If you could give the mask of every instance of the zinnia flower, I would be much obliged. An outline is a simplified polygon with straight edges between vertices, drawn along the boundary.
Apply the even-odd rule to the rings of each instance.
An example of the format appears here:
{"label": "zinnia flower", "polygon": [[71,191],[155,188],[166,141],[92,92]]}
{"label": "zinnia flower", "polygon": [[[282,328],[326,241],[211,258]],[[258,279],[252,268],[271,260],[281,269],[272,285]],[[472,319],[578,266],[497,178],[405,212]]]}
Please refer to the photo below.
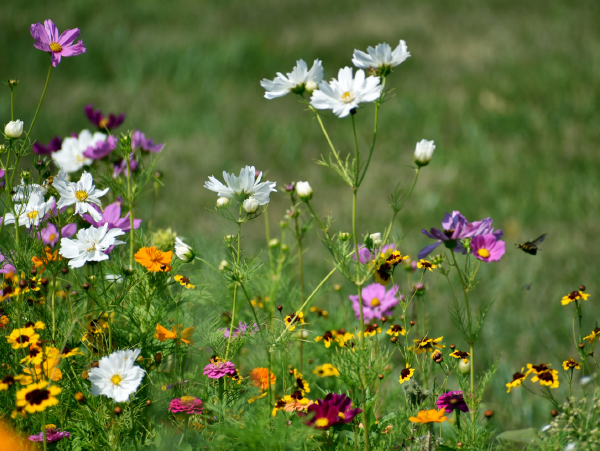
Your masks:
{"label": "zinnia flower", "polygon": [[50,53],[52,66],[55,67],[60,63],[62,57],[69,57],[78,55],[86,52],[86,49],[81,40],[74,44],[74,41],[80,36],[80,31],[78,28],[66,30],[59,36],[58,27],[50,20],[45,20],[43,27],[41,23],[32,24],[30,27],[30,33],[36,42],[33,44],[35,48]]}
{"label": "zinnia flower", "polygon": [[318,429],[326,430],[337,424],[343,424],[352,422],[355,416],[363,410],[358,408],[350,409],[352,400],[345,395],[339,395],[334,393],[330,393],[323,399],[318,399],[315,404],[308,407],[308,413],[314,413],[313,417],[306,423]]}
{"label": "zinnia flower", "polygon": [[35,154],[42,155],[50,155],[55,152],[61,149],[62,145],[62,140],[60,136],[56,136],[47,144],[49,145],[44,145],[38,142],[35,142],[32,147]]}
{"label": "zinnia flower", "polygon": [[313,107],[317,109],[330,109],[340,118],[348,116],[351,110],[358,108],[360,103],[371,102],[376,100],[380,97],[383,87],[380,83],[380,78],[372,76],[366,77],[363,70],[357,70],[354,77],[352,67],[346,67],[339,70],[338,79],[333,79],[330,83],[324,82],[319,83],[319,89],[313,92],[310,102]]}
{"label": "zinnia flower", "polygon": [[153,140],[145,137],[145,134],[137,130],[133,132],[132,137],[131,146],[134,151],[139,148],[144,151],[155,153],[160,152],[163,148],[165,144],[155,144]]}
{"label": "zinnia flower", "polygon": [[367,70],[374,69],[378,69],[378,75],[385,76],[391,72],[392,68],[397,66],[411,56],[407,49],[406,44],[404,40],[400,40],[398,46],[392,51],[391,46],[386,43],[380,43],[374,48],[369,46],[366,53],[359,50],[355,50],[353,56],[352,63],[358,68]]}
{"label": "zinnia flower", "polygon": [[69,182],[65,180],[65,174],[61,171],[58,177],[54,180],[53,185],[61,196],[57,204],[58,209],[72,205],[75,205],[75,214],[83,215],[87,213],[96,221],[100,221],[102,217],[101,213],[96,209],[92,208],[91,204],[95,204],[101,207],[102,205],[99,198],[105,195],[109,191],[109,187],[102,191],[97,189],[93,183],[92,175],[84,171],[79,181],[76,183]]}
{"label": "zinnia flower", "polygon": [[214,379],[219,379],[225,376],[234,376],[236,372],[235,365],[231,362],[218,359],[212,359],[210,364],[207,365],[204,369],[203,374],[208,377]]}
{"label": "zinnia flower", "polygon": [[323,71],[322,62],[317,59],[314,62],[312,68],[308,70],[306,62],[300,58],[291,72],[284,75],[278,72],[274,80],[263,79],[260,83],[262,87],[266,90],[264,97],[267,99],[272,99],[284,96],[291,92],[302,95],[306,91],[312,92],[316,89],[318,84],[322,82],[323,78]]}
{"label": "zinnia flower", "polygon": [[438,397],[437,404],[438,409],[444,409],[447,413],[451,413],[455,409],[459,410],[463,412],[470,412],[464,398],[462,391],[451,391],[446,393],[442,394]]}
{"label": "zinnia flower", "polygon": [[225,197],[231,199],[236,199],[239,203],[243,203],[248,198],[253,197],[259,205],[264,205],[270,202],[270,192],[276,192],[275,187],[277,183],[268,181],[261,183],[262,171],[256,177],[256,171],[254,166],[247,166],[240,171],[239,177],[224,171],[223,176],[227,186],[224,185],[213,176],[209,177],[209,181],[205,183],[204,187],[216,193],[221,197]]}
{"label": "zinnia flower", "polygon": [[[56,425],[50,424],[46,424],[46,442],[55,442],[60,440],[66,437],[71,437],[70,433],[66,431],[61,431],[61,429],[56,427]],[[29,440],[32,441],[42,442],[44,439],[44,435],[43,431],[38,434],[29,436]]]}
{"label": "zinnia flower", "polygon": [[270,385],[274,385],[276,381],[276,376],[272,371],[270,374],[270,379],[268,375],[269,373],[268,368],[254,368],[250,374],[250,378],[252,385],[258,387],[262,390],[266,390]]}
{"label": "zinnia flower", "polygon": [[427,424],[432,422],[439,423],[443,422],[447,420],[447,416],[444,416],[445,412],[445,409],[438,410],[434,409],[429,410],[423,410],[418,412],[417,417],[409,417],[409,420],[414,423],[420,423]]}
{"label": "zinnia flower", "polygon": [[109,114],[108,118],[102,114],[101,109],[94,110],[93,105],[91,104],[87,104],[84,109],[86,115],[90,122],[96,126],[99,129],[104,131],[106,129],[110,130],[115,128],[122,124],[125,118],[125,113],[120,113],[117,117],[112,113]]}
{"label": "zinnia flower", "polygon": [[175,413],[179,413],[183,412],[189,415],[196,414],[203,414],[202,402],[200,399],[192,396],[183,396],[180,398],[176,398],[172,400],[169,404],[168,411]]}
{"label": "zinnia flower", "polygon": [[41,381],[41,382],[30,385],[17,391],[16,396],[16,406],[25,410],[26,412],[31,414],[44,411],[48,407],[56,405],[60,402],[55,396],[61,393],[62,389],[55,385],[48,387],[48,381]]}
{"label": "zinnia flower", "polygon": [[193,345],[194,343],[193,339],[190,338],[195,331],[195,327],[189,327],[184,329],[182,324],[177,325],[172,327],[172,330],[170,331],[164,327],[157,323],[156,329],[156,333],[154,335],[155,338],[162,342],[166,341],[168,339],[172,339],[176,341],[180,341],[189,345]]}
{"label": "zinnia flower", "polygon": [[154,247],[143,247],[134,255],[135,261],[147,268],[151,272],[165,272],[173,270],[169,263],[171,263],[173,254],[172,251],[164,252]]}
{"label": "zinnia flower", "polygon": [[479,260],[487,262],[499,261],[505,252],[505,245],[504,241],[498,239],[495,234],[490,234],[475,236],[471,242],[471,248],[475,257]]}
{"label": "zinnia flower", "polygon": [[91,392],[93,396],[103,395],[117,402],[123,402],[128,401],[130,395],[136,392],[143,378],[145,373],[143,369],[134,364],[141,351],[140,349],[123,351],[123,350],[116,351],[109,355],[101,358],[99,362],[99,366],[91,369],[88,374],[89,381],[92,383]]}
{"label": "zinnia flower", "polygon": [[[363,306],[364,321],[367,323],[375,319],[379,319],[383,316],[390,316],[392,312],[393,307],[397,305],[399,301],[397,296],[398,292],[398,286],[394,285],[389,291],[385,287],[378,283],[374,283],[362,288],[361,295]],[[356,317],[360,319],[359,295],[350,295],[349,298],[352,302]],[[400,299],[405,298],[401,294]]]}
{"label": "zinnia flower", "polygon": [[116,240],[116,237],[126,234],[121,229],[115,228],[108,231],[108,224],[104,224],[101,228],[91,227],[79,230],[77,234],[77,239],[73,240],[66,238],[61,239],[60,255],[70,260],[68,265],[72,268],[78,268],[83,266],[87,261],[103,261],[110,258],[105,252],[114,245],[126,244],[122,241]]}

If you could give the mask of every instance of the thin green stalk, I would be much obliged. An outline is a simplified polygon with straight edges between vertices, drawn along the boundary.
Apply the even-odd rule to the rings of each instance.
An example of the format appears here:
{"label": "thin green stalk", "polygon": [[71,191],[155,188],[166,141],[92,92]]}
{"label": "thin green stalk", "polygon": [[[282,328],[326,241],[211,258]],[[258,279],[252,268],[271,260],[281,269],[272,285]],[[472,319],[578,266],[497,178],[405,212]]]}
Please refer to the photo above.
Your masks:
{"label": "thin green stalk", "polygon": [[[230,345],[233,333],[233,329],[234,325],[236,308],[238,287],[237,282],[234,287],[233,300],[233,307],[230,328],[229,334],[226,351],[225,360],[227,361],[229,353]],[[238,224],[237,248],[236,265],[236,271],[239,266],[241,249],[240,245],[241,241],[241,215],[242,205],[240,205]]]}
{"label": "thin green stalk", "polygon": [[345,173],[345,167],[342,162],[337,151],[336,150],[326,130],[319,114],[315,108],[309,105],[312,110],[315,114],[323,132],[326,139],[336,159],[340,169],[341,170]]}
{"label": "thin green stalk", "polygon": [[11,83],[11,121],[14,121],[14,96],[13,98],[14,85],[13,87]]}
{"label": "thin green stalk", "polygon": [[270,246],[270,240],[271,242],[270,233],[270,229],[268,213],[268,203],[263,212],[265,220],[265,227],[266,239],[269,257],[269,260],[271,271],[272,274],[274,271],[273,257],[272,250]]}
{"label": "thin green stalk", "polygon": [[[300,274],[301,290],[301,298],[303,304],[305,300],[305,285],[304,281],[303,260],[303,253],[302,240],[303,238],[300,233],[298,222],[298,216],[296,215],[294,219],[295,223],[295,229],[297,242],[298,252],[298,261]],[[300,325],[299,353],[300,364],[299,365],[299,369],[302,374],[303,370],[303,336],[304,326]]]}
{"label": "thin green stalk", "polygon": [[[358,186],[360,186],[365,176],[369,166],[374,149],[377,135],[378,123],[378,114],[380,106],[380,100],[378,100],[376,104],[375,110],[375,114],[374,127],[373,137],[369,153],[365,167],[358,181]],[[385,84],[385,77],[383,80],[383,84]]]}
{"label": "thin green stalk", "polygon": [[46,451],[47,449],[47,440],[46,421],[46,414],[45,410],[43,411],[42,412],[42,424],[43,444],[43,450]]}
{"label": "thin green stalk", "polygon": [[219,420],[221,423],[224,419],[224,388],[224,378],[220,378],[218,381],[218,385],[219,407]]}
{"label": "thin green stalk", "polygon": [[52,274],[52,288],[53,286],[52,293],[51,301],[52,317],[52,336],[53,340],[55,340],[56,330],[56,322],[55,301],[55,288],[54,283],[55,281],[54,274]]}
{"label": "thin green stalk", "polygon": [[129,155],[126,155],[127,175],[127,188],[129,204],[130,226],[130,266],[133,267],[134,255],[134,201],[132,197],[131,186],[131,180],[130,159]]}

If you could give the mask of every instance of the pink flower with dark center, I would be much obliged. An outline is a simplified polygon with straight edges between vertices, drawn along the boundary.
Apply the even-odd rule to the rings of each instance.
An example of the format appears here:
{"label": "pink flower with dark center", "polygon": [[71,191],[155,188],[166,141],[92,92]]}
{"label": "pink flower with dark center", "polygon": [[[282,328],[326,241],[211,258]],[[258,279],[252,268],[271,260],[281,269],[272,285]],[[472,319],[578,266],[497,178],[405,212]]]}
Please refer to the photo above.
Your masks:
{"label": "pink flower with dark center", "polygon": [[463,412],[469,412],[468,407],[464,399],[463,391],[450,391],[439,396],[437,402],[437,408],[440,409],[444,408],[446,413],[450,413],[455,409],[459,410]]}
{"label": "pink flower with dark center", "polygon": [[[55,442],[60,440],[66,437],[71,437],[70,433],[66,431],[61,431],[60,427],[56,429],[53,427],[46,427],[46,442]],[[29,436],[29,440],[32,441],[43,442],[43,431],[38,434]],[[50,426],[52,425],[47,425]]]}
{"label": "pink flower with dark center", "polygon": [[118,117],[111,113],[109,114],[108,118],[102,114],[101,109],[94,110],[92,103],[85,106],[84,110],[87,117],[96,127],[102,131],[106,129],[110,130],[115,128],[122,124],[125,118],[125,113],[120,113]]}
{"label": "pink flower with dark center", "polygon": [[474,237],[471,242],[471,247],[474,257],[482,261],[487,262],[499,261],[505,252],[505,244],[503,240],[498,239],[496,235],[492,233],[487,234]]}
{"label": "pink flower with dark center", "polygon": [[80,36],[80,30],[77,28],[65,31],[59,35],[58,29],[54,23],[50,20],[46,20],[43,25],[40,23],[30,25],[30,32],[35,41],[34,47],[40,50],[50,53],[52,66],[55,67],[60,63],[62,57],[69,57],[78,55],[86,52],[86,49],[81,40],[74,44],[74,41]]}
{"label": "pink flower with dark center", "polygon": [[202,401],[196,397],[190,396],[182,396],[184,397],[174,399],[170,402],[168,410],[173,413],[179,413],[183,412],[189,415],[194,414],[203,414]]}
{"label": "pink flower with dark center", "polygon": [[219,379],[225,376],[233,376],[235,373],[235,364],[231,362],[227,361],[219,361],[217,362],[211,363],[204,368],[203,374],[208,377],[215,379]]}

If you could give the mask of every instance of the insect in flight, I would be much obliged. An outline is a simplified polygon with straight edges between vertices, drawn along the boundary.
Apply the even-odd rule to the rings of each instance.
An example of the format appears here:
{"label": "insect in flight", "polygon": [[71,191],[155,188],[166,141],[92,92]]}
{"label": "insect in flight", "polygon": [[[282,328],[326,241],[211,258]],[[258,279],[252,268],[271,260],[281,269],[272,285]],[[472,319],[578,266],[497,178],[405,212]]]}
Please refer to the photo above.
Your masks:
{"label": "insect in flight", "polygon": [[519,248],[525,252],[532,255],[537,255],[538,245],[543,242],[547,235],[548,234],[544,234],[534,240],[525,242],[520,244],[517,244],[518,248]]}

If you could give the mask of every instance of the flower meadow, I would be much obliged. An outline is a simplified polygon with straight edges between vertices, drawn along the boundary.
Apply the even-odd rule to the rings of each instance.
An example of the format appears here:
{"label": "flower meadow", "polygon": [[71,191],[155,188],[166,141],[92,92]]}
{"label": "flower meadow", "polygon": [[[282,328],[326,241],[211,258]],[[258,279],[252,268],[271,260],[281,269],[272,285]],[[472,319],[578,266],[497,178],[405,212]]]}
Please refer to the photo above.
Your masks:
{"label": "flower meadow", "polygon": [[[268,160],[231,168],[218,177],[206,174],[204,187],[214,194],[214,204],[198,207],[198,214],[217,215],[228,233],[211,238],[220,243],[221,255],[217,259],[171,229],[153,229],[138,207],[149,192],[158,195],[162,180],[155,163],[170,152],[150,130],[128,129],[125,113],[106,113],[90,104],[81,113],[87,129],[43,143],[35,140],[35,123],[49,114],[42,106],[64,59],[87,53],[78,28],[60,32],[51,19],[30,26],[34,50],[49,55],[48,72],[38,106],[28,124],[14,116],[21,84],[16,78],[5,82],[11,94],[10,121],[6,117],[0,159],[4,211],[0,228],[0,329],[4,332],[0,347],[1,445],[8,449],[266,449],[313,450],[600,449],[600,402],[595,388],[595,344],[600,338],[600,328],[583,328],[594,294],[583,285],[555,297],[571,320],[563,323],[571,335],[572,351],[559,362],[518,361],[482,353],[479,338],[496,301],[478,296],[481,269],[507,258],[535,258],[547,235],[512,247],[503,240],[502,218],[467,218],[449,205],[437,224],[424,224],[418,239],[425,245],[415,256],[403,253],[406,238],[393,232],[419,182],[421,171],[442,171],[434,165],[436,144],[428,138],[403,146],[414,155],[414,167],[402,168],[396,186],[382,187],[378,202],[388,202],[390,210],[377,231],[359,229],[358,217],[369,214],[369,201],[361,188],[377,155],[378,118],[397,95],[394,87],[403,64],[413,58],[405,40],[354,51],[346,66],[325,76],[324,62],[298,60],[292,69],[259,81],[267,103],[297,101],[301,111],[323,134],[324,153],[314,156],[318,165],[346,186],[347,196],[329,202],[348,202],[348,217],[335,218],[313,206],[314,193],[309,181],[267,180]],[[546,399],[553,418],[545,427],[498,433],[493,410],[486,408],[486,389],[500,366],[510,366],[511,379],[504,381],[508,398],[517,390]],[[306,282],[307,235],[318,235],[327,253],[329,269],[315,285]],[[258,224],[266,230],[263,251],[249,254],[245,228]],[[447,291],[445,322],[432,313],[442,308],[427,292],[434,283]],[[337,293],[336,315],[325,310],[319,300],[326,289]],[[347,141],[337,143],[327,129],[340,120],[347,129]],[[288,199],[287,211],[268,211],[272,195]],[[280,218],[278,231],[269,229],[269,216]],[[454,344],[443,337],[452,330],[462,338]],[[331,285],[334,274],[345,282]],[[368,146],[358,136],[369,135]]]}

